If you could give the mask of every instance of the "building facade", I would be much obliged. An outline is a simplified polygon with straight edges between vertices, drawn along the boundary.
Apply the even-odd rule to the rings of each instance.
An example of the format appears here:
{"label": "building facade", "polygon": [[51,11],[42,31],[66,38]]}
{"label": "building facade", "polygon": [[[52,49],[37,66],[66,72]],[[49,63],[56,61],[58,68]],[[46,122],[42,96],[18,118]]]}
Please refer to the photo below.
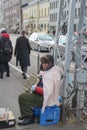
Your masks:
{"label": "building facade", "polygon": [[14,30],[17,30],[15,29],[19,27],[19,3],[20,5],[19,0],[14,0],[16,1],[10,0],[3,0],[3,7],[4,19],[6,27],[10,33],[11,32]]}
{"label": "building facade", "polygon": [[28,32],[31,33],[34,31],[40,31],[47,32],[49,29],[49,4],[48,0],[32,0],[34,1],[29,1],[28,6],[27,6],[23,8],[22,7],[23,17],[23,26],[25,29],[26,31],[26,28]]}
{"label": "building facade", "polygon": [[0,2],[0,28],[5,26],[3,15],[3,11],[2,4],[2,0]]}
{"label": "building facade", "polygon": [[[81,0],[76,0],[76,4],[75,13],[74,26],[74,31],[77,31],[78,29],[78,25],[80,13],[80,6]],[[67,25],[69,12],[68,5],[67,4],[69,3],[66,3],[66,0],[64,0],[63,7],[65,7],[63,10],[63,21],[62,19],[63,24],[65,21]],[[87,20],[87,12],[86,14],[87,10],[87,0],[86,0],[85,11],[85,17],[84,21]],[[70,1],[71,0],[69,0],[69,1]],[[87,29],[86,28],[86,30],[87,30]]]}
{"label": "building facade", "polygon": [[32,1],[33,0],[29,1],[28,6],[22,8],[23,20],[23,27],[28,33],[32,33],[32,32],[37,30],[38,18],[38,0],[34,0]]}
{"label": "building facade", "polygon": [[50,21],[49,22],[49,28],[50,32],[52,32],[56,30],[57,18],[58,4],[58,0],[49,0],[50,4],[50,8],[49,17]]}
{"label": "building facade", "polygon": [[[1,0],[3,4],[2,6],[3,10],[3,14],[4,22],[6,27],[9,31],[10,33],[13,30],[19,29],[21,22],[22,27],[20,28],[25,28],[27,32],[32,33],[34,31],[39,31],[48,32],[48,31],[52,33],[54,31],[56,31],[58,12],[59,0],[13,0]],[[65,21],[67,25],[68,16],[69,12],[68,5],[70,1],[71,0],[63,0],[63,6],[61,10],[62,10],[61,21],[61,29],[63,24]],[[76,31],[78,27],[78,23],[80,12],[80,4],[81,0],[76,0],[75,18],[74,23],[74,31]],[[87,18],[87,13],[85,13],[85,21]],[[87,11],[87,0],[86,1],[86,5],[85,7]],[[1,9],[0,11],[1,13]]]}
{"label": "building facade", "polygon": [[47,33],[49,30],[49,21],[50,23],[49,18],[49,1],[47,0],[40,0],[39,4],[39,8],[38,19],[38,30],[41,31],[42,31]]}

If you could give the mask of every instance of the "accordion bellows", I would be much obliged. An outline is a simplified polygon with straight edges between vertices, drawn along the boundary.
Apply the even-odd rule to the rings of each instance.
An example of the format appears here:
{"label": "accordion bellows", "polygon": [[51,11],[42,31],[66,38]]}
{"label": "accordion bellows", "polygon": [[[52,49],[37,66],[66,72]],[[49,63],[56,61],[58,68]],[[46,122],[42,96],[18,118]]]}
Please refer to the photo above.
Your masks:
{"label": "accordion bellows", "polygon": [[31,86],[39,83],[40,79],[38,78],[36,74],[32,73],[24,86],[24,88],[26,91],[30,91]]}

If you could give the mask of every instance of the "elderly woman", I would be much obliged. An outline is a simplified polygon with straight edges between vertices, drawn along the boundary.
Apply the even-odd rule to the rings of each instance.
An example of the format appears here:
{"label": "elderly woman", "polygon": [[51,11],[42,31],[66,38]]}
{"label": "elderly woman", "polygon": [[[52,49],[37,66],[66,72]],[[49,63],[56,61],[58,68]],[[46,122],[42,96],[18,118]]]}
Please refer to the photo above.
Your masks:
{"label": "elderly woman", "polygon": [[39,74],[42,78],[43,87],[41,86],[35,85],[31,87],[32,93],[26,92],[20,95],[19,94],[18,102],[19,100],[19,105],[20,109],[21,117],[19,117],[18,125],[24,125],[34,123],[34,116],[31,108],[35,106],[42,106],[42,112],[44,112],[46,106],[50,106],[55,105],[59,106],[59,101],[58,101],[60,89],[60,85],[61,75],[60,71],[57,66],[54,66],[54,61],[53,56],[49,55],[44,55],[46,56],[41,57],[41,66],[42,64],[41,68],[42,68]]}

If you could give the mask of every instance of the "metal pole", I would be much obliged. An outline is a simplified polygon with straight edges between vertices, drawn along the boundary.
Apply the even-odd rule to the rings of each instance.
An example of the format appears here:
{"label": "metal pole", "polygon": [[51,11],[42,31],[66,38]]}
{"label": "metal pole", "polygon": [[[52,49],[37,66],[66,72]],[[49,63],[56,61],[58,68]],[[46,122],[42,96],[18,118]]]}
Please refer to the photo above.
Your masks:
{"label": "metal pole", "polygon": [[61,18],[62,10],[63,0],[59,0],[58,6],[59,4],[57,14],[57,27],[56,25],[57,29],[56,27],[56,33],[55,37],[57,38],[59,33],[61,29],[60,22],[61,24]]}
{"label": "metal pole", "polygon": [[71,52],[72,42],[73,30],[74,22],[75,12],[75,8],[76,0],[71,0],[70,3],[69,15],[68,24],[67,37],[67,41],[65,55],[65,60],[64,75],[64,80],[63,93],[65,100],[64,98],[63,109],[63,122],[67,121],[66,120],[66,113],[65,109],[67,98],[67,94],[66,90],[68,86],[69,71],[71,60]]}
{"label": "metal pole", "polygon": [[22,2],[23,1],[19,0],[19,30],[21,33],[22,27],[22,7],[21,9]]}
{"label": "metal pole", "polygon": [[[74,86],[76,90],[77,84],[77,68],[78,70],[81,66],[82,59],[81,55],[80,51],[81,53],[81,42],[77,42],[77,48],[78,46],[77,53],[77,54],[75,58],[75,68],[74,81]],[[80,32],[82,28],[84,23],[85,13],[85,8],[86,0],[81,0],[80,11],[79,21],[78,26],[77,32]],[[79,41],[81,41],[81,35],[79,35],[78,38]],[[79,57],[78,58],[78,56],[79,56]]]}
{"label": "metal pole", "polygon": [[39,74],[40,70],[40,55],[38,53],[37,60],[37,74]]}
{"label": "metal pole", "polygon": [[57,63],[57,48],[58,40],[60,29],[61,26],[60,25],[61,18],[62,10],[62,6],[63,0],[59,0],[58,6],[59,4],[57,14],[57,24],[56,28],[57,26],[56,30],[55,41],[56,43],[54,47],[54,61],[56,65]]}
{"label": "metal pole", "polygon": [[[77,53],[79,57],[76,56],[75,67],[74,81],[74,85],[76,89],[77,88],[78,89],[77,94],[77,109],[76,113],[77,117],[77,121],[80,122],[80,110],[81,106],[80,108],[81,100],[80,101],[81,97],[81,96],[79,88],[77,81],[77,68],[78,70],[81,66],[82,60],[81,51],[81,34],[79,34],[79,40],[80,42],[77,42],[77,48],[78,46]],[[85,14],[85,10],[86,0],[81,0],[80,7],[80,14],[79,19],[78,28],[77,32],[80,32],[82,28],[83,26],[84,28],[84,22]]]}

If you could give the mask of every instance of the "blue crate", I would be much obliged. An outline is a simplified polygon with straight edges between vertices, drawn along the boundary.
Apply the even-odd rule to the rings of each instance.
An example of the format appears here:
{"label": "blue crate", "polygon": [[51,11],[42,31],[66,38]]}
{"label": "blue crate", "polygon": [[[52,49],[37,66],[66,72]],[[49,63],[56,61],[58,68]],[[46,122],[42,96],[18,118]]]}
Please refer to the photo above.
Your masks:
{"label": "blue crate", "polygon": [[60,108],[57,106],[52,106],[50,107],[46,107],[44,112],[43,114],[40,110],[40,125],[43,126],[51,125],[56,124],[59,122],[60,116]]}
{"label": "blue crate", "polygon": [[35,117],[41,116],[40,115],[41,107],[34,107],[33,109],[33,113]]}

